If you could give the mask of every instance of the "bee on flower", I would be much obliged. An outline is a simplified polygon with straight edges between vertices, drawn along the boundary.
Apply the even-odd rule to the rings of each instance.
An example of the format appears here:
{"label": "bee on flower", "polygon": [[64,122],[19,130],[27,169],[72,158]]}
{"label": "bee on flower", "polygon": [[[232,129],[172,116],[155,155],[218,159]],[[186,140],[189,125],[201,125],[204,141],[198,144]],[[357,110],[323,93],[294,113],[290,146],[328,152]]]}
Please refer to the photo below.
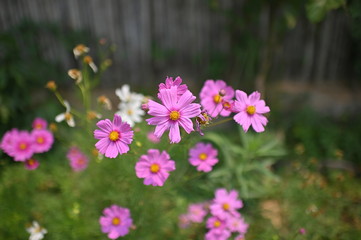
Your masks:
{"label": "bee on flower", "polygon": [[55,121],[58,122],[62,122],[64,119],[70,127],[75,127],[75,122],[72,114],[70,113],[71,109],[70,104],[69,105],[68,101],[64,100],[64,103],[66,110],[65,112],[60,114],[55,117]]}

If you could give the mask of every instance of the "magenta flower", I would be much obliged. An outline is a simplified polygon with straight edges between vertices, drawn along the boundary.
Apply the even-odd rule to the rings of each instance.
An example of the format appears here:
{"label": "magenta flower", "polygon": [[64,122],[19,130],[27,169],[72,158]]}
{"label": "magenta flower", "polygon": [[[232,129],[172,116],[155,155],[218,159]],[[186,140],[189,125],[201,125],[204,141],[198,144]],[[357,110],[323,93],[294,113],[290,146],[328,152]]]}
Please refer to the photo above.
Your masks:
{"label": "magenta flower", "polygon": [[33,139],[29,133],[25,131],[19,131],[19,132],[13,135],[11,140],[13,145],[10,150],[9,155],[13,157],[15,161],[24,161],[27,159],[31,158],[34,152],[33,145]]}
{"label": "magenta flower", "polygon": [[193,124],[190,118],[195,117],[201,113],[200,105],[195,103],[191,103],[197,98],[188,90],[177,100],[177,87],[171,87],[171,89],[164,89],[160,90],[160,94],[163,105],[151,100],[148,101],[149,109],[148,114],[155,117],[146,120],[149,125],[156,125],[154,133],[160,139],[164,132],[169,129],[169,137],[171,143],[177,143],[181,141],[180,131],[179,127],[182,127],[188,134],[193,131]]}
{"label": "magenta flower", "polygon": [[306,233],[306,229],[305,228],[301,228],[300,227],[299,232],[301,235],[305,235]]}
{"label": "magenta flower", "polygon": [[[207,80],[204,85],[200,92],[201,104],[211,117],[216,117],[220,114],[222,116],[228,116],[231,114],[230,107],[231,107],[230,103],[234,96],[234,92],[233,88],[229,86],[222,80],[216,80],[218,81],[211,80]],[[225,104],[225,106],[222,105]]]}
{"label": "magenta flower", "polygon": [[74,171],[81,171],[87,168],[89,161],[88,157],[76,147],[71,147],[68,152],[67,155],[68,160],[69,158],[69,163],[71,167]]}
{"label": "magenta flower", "polygon": [[[177,88],[177,92],[178,100],[188,89],[188,88],[186,84],[180,84],[182,83],[182,79],[179,76],[174,80],[174,82],[172,77],[167,77],[165,83],[163,83],[159,84],[159,92],[163,89],[172,89],[170,88],[175,87]],[[160,93],[158,93],[158,98],[161,99],[162,97]]]}
{"label": "magenta flower", "polygon": [[215,199],[214,199],[212,204],[211,204],[210,208],[212,215],[216,216],[220,218],[225,219],[231,216],[237,217],[240,215],[237,211],[237,209],[239,209],[243,207],[243,205],[242,201],[238,199],[238,192],[234,190],[231,190],[228,194],[227,190],[222,188],[223,189],[217,189],[215,193]]}
{"label": "magenta flower", "polygon": [[31,133],[31,135],[33,139],[33,147],[34,153],[41,153],[49,151],[52,146],[54,139],[53,135],[50,131],[43,129],[39,130],[33,130]]}
{"label": "magenta flower", "polygon": [[129,124],[125,122],[124,123],[119,115],[115,114],[112,123],[109,119],[101,120],[96,124],[100,129],[96,129],[94,132],[94,137],[99,140],[95,146],[101,154],[103,154],[107,157],[111,158],[115,158],[119,155],[123,154],[129,151],[129,145],[133,140],[133,132]]}
{"label": "magenta flower", "polygon": [[157,149],[149,149],[147,155],[142,155],[139,159],[135,166],[136,174],[138,178],[144,178],[144,185],[162,186],[169,176],[169,172],[175,170],[175,161],[171,160],[169,154],[165,151],[161,152]]}
{"label": "magenta flower", "polygon": [[159,143],[161,139],[156,136],[153,131],[149,132],[148,132],[147,136],[148,140],[152,142],[153,143]]}
{"label": "magenta flower", "polygon": [[189,161],[191,165],[196,166],[198,171],[202,171],[207,172],[211,171],[213,166],[218,162],[217,156],[218,152],[210,143],[207,144],[199,142],[195,146],[189,150]]}
{"label": "magenta flower", "polygon": [[198,203],[196,204],[190,204],[188,208],[188,212],[187,214],[190,221],[194,222],[199,223],[203,222],[204,217],[207,215],[207,211],[205,210],[204,205],[203,203]]}
{"label": "magenta flower", "polygon": [[108,238],[113,239],[127,235],[129,233],[129,229],[132,225],[133,221],[130,215],[130,213],[129,209],[121,207],[116,205],[112,205],[112,206],[103,210],[103,216],[100,217],[99,222],[101,226],[101,231],[108,234]]}
{"label": "magenta flower", "polygon": [[41,130],[42,129],[46,129],[48,124],[46,120],[42,118],[38,117],[39,118],[35,118],[32,124],[33,129]]}
{"label": "magenta flower", "polygon": [[33,158],[31,158],[26,160],[25,159],[24,165],[27,170],[34,170],[38,168],[40,164],[39,161]]}
{"label": "magenta flower", "polygon": [[205,239],[208,240],[224,240],[228,239],[231,235],[230,231],[227,228],[227,219],[222,219],[216,216],[213,216],[207,219],[206,226],[209,230],[210,229],[205,236]]}
{"label": "magenta flower", "polygon": [[6,153],[10,156],[11,156],[11,153],[14,146],[14,139],[19,133],[18,129],[13,129],[11,130],[6,132],[3,136],[0,144],[0,148]]}
{"label": "magenta flower", "polygon": [[260,93],[256,91],[257,92],[253,92],[248,98],[246,93],[240,90],[236,90],[236,99],[234,108],[237,113],[234,117],[235,121],[242,126],[244,131],[247,132],[251,124],[253,128],[256,132],[263,132],[266,125],[268,121],[267,118],[262,115],[263,114],[270,112],[270,108],[265,105],[265,101],[260,99]]}

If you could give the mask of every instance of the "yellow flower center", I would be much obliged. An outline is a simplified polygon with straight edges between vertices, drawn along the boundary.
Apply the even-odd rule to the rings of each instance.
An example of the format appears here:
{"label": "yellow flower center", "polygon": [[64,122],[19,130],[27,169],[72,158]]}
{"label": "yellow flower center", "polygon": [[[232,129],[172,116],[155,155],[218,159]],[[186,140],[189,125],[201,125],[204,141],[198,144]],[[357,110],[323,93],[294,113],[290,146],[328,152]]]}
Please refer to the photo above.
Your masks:
{"label": "yellow flower center", "polygon": [[66,112],[65,115],[65,120],[68,121],[71,119],[72,119],[72,114],[68,112]]}
{"label": "yellow flower center", "polygon": [[171,111],[170,116],[169,114],[170,119],[174,121],[179,119],[180,117],[180,113],[177,111]]}
{"label": "yellow flower center", "polygon": [[229,210],[230,206],[228,203],[224,203],[222,206],[224,210],[227,210],[225,211]]}
{"label": "yellow flower center", "polygon": [[27,149],[27,144],[25,143],[20,143],[19,148],[21,149],[19,150],[23,150]]}
{"label": "yellow flower center", "polygon": [[28,159],[27,162],[28,165],[33,166],[35,164],[35,160],[31,159]]}
{"label": "yellow flower center", "polygon": [[251,105],[246,108],[246,112],[251,115],[255,114],[256,110],[255,106]]}
{"label": "yellow flower center", "polygon": [[115,225],[119,225],[121,222],[121,220],[117,217],[116,217],[112,219],[112,224]]}
{"label": "yellow flower center", "polygon": [[217,104],[221,102],[222,101],[222,97],[218,94],[214,95],[213,99],[216,104],[217,102]]}
{"label": "yellow flower center", "polygon": [[231,106],[229,102],[225,102],[224,101],[223,106],[225,109],[230,109]]}
{"label": "yellow flower center", "polygon": [[120,137],[120,133],[117,131],[112,131],[111,133],[110,131],[109,138],[111,141],[117,141]]}
{"label": "yellow flower center", "polygon": [[133,115],[133,111],[130,109],[127,111],[128,115]]}
{"label": "yellow flower center", "polygon": [[37,123],[35,126],[35,129],[42,129],[43,127],[41,123]]}
{"label": "yellow flower center", "polygon": [[218,220],[216,220],[213,225],[215,226],[213,227],[219,227],[221,224],[222,223]]}
{"label": "yellow flower center", "polygon": [[207,157],[208,157],[206,153],[203,153],[199,154],[199,159],[203,161],[207,159]]}
{"label": "yellow flower center", "polygon": [[79,158],[78,160],[77,158],[77,164],[81,165],[85,164],[85,160],[83,158]]}
{"label": "yellow flower center", "polygon": [[44,138],[40,136],[39,138],[38,136],[36,140],[38,144],[43,144],[44,142]]}
{"label": "yellow flower center", "polygon": [[160,168],[160,166],[159,165],[154,163],[154,165],[153,163],[150,167],[150,171],[153,173],[155,173],[159,172]]}

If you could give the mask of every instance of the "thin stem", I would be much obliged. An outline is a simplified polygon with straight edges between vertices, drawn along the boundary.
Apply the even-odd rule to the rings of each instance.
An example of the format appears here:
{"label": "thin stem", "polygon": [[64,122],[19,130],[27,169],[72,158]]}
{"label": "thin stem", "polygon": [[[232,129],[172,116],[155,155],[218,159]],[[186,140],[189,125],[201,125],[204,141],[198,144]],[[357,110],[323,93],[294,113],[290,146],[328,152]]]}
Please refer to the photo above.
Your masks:
{"label": "thin stem", "polygon": [[219,125],[227,122],[233,119],[234,118],[229,117],[231,118],[227,118],[217,122],[209,124],[208,126],[207,124],[207,127],[211,127]]}

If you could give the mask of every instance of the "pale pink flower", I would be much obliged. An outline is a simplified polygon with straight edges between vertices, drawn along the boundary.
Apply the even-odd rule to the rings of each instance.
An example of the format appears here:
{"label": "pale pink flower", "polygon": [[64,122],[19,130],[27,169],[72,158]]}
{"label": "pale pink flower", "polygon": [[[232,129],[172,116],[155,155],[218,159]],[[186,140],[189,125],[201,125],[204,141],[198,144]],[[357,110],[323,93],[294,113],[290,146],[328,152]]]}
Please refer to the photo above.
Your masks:
{"label": "pale pink flower", "polygon": [[301,235],[305,235],[306,233],[306,232],[305,228],[301,228],[300,227],[299,232]]}
{"label": "pale pink flower", "polygon": [[197,203],[195,204],[190,204],[188,208],[188,212],[187,214],[190,221],[194,222],[199,223],[203,222],[204,217],[207,215],[207,211],[205,210],[204,205],[203,203]]}
{"label": "pale pink flower", "polygon": [[10,150],[9,155],[13,157],[15,161],[24,161],[27,159],[31,158],[34,152],[33,145],[33,139],[31,135],[26,131],[21,131],[13,135],[12,144],[13,145],[11,149],[8,150]]}
{"label": "pale pink flower", "polygon": [[135,166],[136,174],[138,178],[144,178],[144,185],[162,186],[169,176],[169,172],[174,171],[175,169],[175,161],[171,160],[169,154],[165,151],[161,152],[157,149],[149,149],[147,155],[142,155],[139,159]]}
{"label": "pale pink flower", "polygon": [[38,168],[40,164],[39,161],[33,158],[31,158],[26,160],[25,159],[24,165],[27,170],[34,170]]}
{"label": "pale pink flower", "polygon": [[208,144],[199,142],[201,143],[197,143],[194,147],[189,150],[189,161],[191,165],[196,166],[198,171],[208,172],[211,171],[213,166],[217,163],[218,163],[218,159],[217,157],[218,151],[214,148],[213,148],[212,144],[208,143]]}
{"label": "pale pink flower", "polygon": [[48,124],[46,120],[42,118],[38,117],[39,118],[35,118],[32,124],[33,129],[37,129],[38,130],[42,129],[46,129]]}
{"label": "pale pink flower", "polygon": [[52,146],[54,139],[53,134],[49,131],[45,129],[40,129],[42,130],[33,130],[31,133],[31,135],[33,139],[33,147],[34,153],[41,153],[49,151]]}
{"label": "pale pink flower", "polygon": [[211,204],[210,208],[212,215],[217,216],[220,218],[225,219],[231,216],[237,217],[240,215],[237,211],[237,209],[239,209],[243,207],[243,205],[242,201],[238,199],[238,192],[235,190],[231,190],[228,194],[227,190],[222,188],[223,189],[217,189],[215,193],[215,199],[214,199],[212,204]]}
{"label": "pale pink flower", "polygon": [[191,222],[189,218],[188,214],[181,214],[179,217],[179,227],[182,228],[188,228],[190,226]]}
{"label": "pale pink flower", "polygon": [[99,222],[101,226],[101,231],[108,234],[108,238],[112,239],[116,239],[123,236],[127,235],[129,232],[129,230],[133,223],[133,221],[131,217],[130,212],[128,208],[124,208],[116,205],[112,205],[112,206],[103,210],[103,216],[100,217]]}
{"label": "pale pink flower", "polygon": [[265,130],[264,127],[268,122],[267,118],[262,115],[263,114],[270,112],[270,108],[265,105],[265,101],[260,99],[260,93],[256,91],[249,96],[244,92],[236,89],[236,99],[234,108],[237,113],[233,118],[236,122],[242,126],[244,131],[247,132],[251,124],[253,128],[256,132],[262,132]]}
{"label": "pale pink flower", "polygon": [[[164,83],[159,84],[159,92],[163,89],[172,89],[170,88],[175,87],[177,88],[177,92],[178,100],[188,89],[188,88],[186,84],[180,84],[182,83],[182,79],[179,76],[174,80],[174,82],[172,77],[167,77]],[[158,93],[158,98],[161,99],[162,97],[160,93]]]}
{"label": "pale pink flower", "polygon": [[241,216],[233,217],[235,216],[230,216],[228,219],[227,224],[228,222],[228,229],[232,232],[237,232],[242,235],[244,236],[245,235],[247,231],[249,226]]}
{"label": "pale pink flower", "polygon": [[159,143],[161,139],[156,136],[153,131],[149,132],[148,132],[147,136],[148,140],[152,142],[153,143]]}
{"label": "pale pink flower", "polygon": [[100,129],[96,129],[94,132],[94,137],[99,140],[95,146],[101,154],[103,154],[107,157],[111,158],[115,158],[119,155],[123,154],[129,151],[129,145],[133,140],[133,136],[134,134],[129,124],[121,121],[123,120],[119,115],[115,115],[112,123],[109,119],[101,120],[96,124]]}
{"label": "pale pink flower", "polygon": [[223,104],[231,101],[234,96],[234,92],[233,88],[229,86],[222,80],[207,80],[204,84],[203,88],[201,90],[200,94],[201,104],[203,107],[211,117],[216,117],[220,114],[222,116],[228,116],[232,113],[228,107],[224,107]]}
{"label": "pale pink flower", "polygon": [[67,154],[68,160],[69,158],[69,163],[71,167],[74,171],[81,171],[87,168],[89,161],[88,157],[81,151],[76,147],[71,147],[68,152]]}
{"label": "pale pink flower", "polygon": [[177,143],[181,141],[180,131],[179,127],[182,127],[188,134],[193,131],[193,124],[190,118],[195,117],[201,113],[200,105],[195,103],[191,103],[197,98],[188,90],[177,100],[177,87],[171,87],[171,89],[164,89],[160,90],[160,94],[163,105],[160,104],[152,100],[148,101],[149,109],[148,114],[155,117],[146,120],[149,125],[156,125],[154,133],[160,139],[164,132],[169,129],[169,137],[171,143]]}

